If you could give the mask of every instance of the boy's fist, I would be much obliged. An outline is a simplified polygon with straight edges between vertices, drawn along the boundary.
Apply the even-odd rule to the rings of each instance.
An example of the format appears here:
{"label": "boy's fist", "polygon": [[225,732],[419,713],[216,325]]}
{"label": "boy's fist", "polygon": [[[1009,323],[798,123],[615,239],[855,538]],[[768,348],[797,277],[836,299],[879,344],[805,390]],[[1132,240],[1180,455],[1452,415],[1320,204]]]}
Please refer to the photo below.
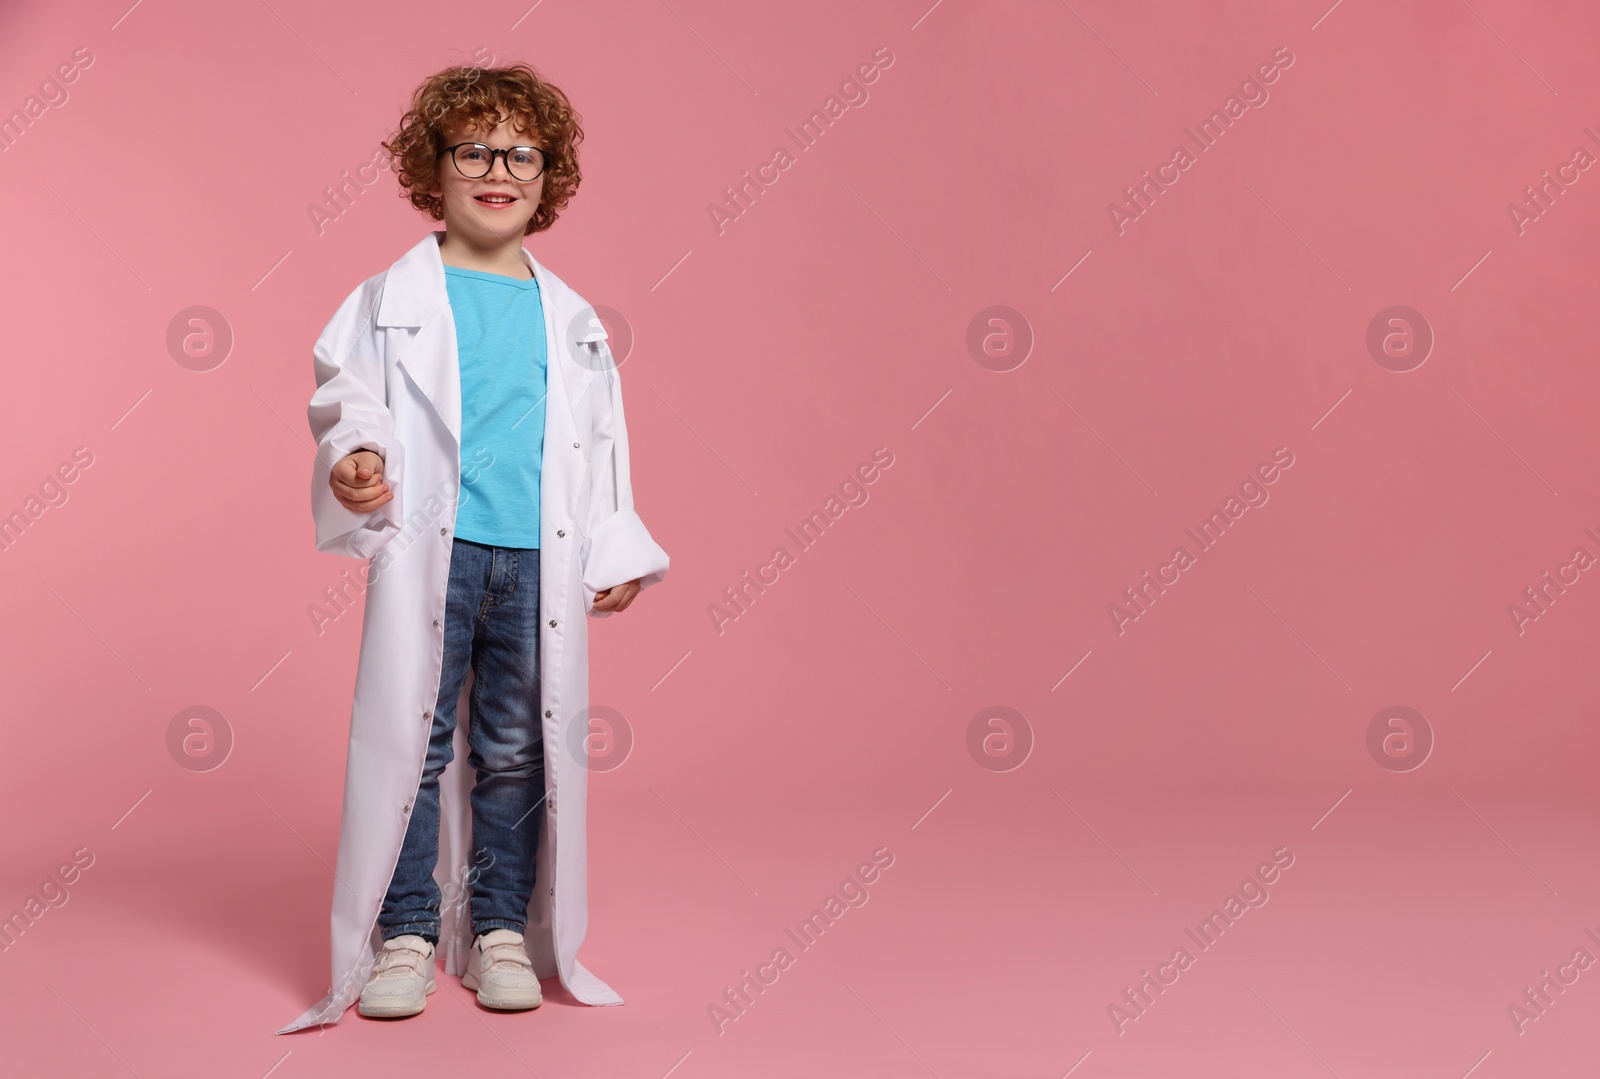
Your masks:
{"label": "boy's fist", "polygon": [[599,611],[621,611],[626,609],[640,590],[640,579],[634,580],[596,593],[593,609]]}
{"label": "boy's fist", "polygon": [[370,450],[357,450],[336,463],[331,470],[329,483],[339,503],[346,509],[356,513],[370,513],[390,501],[393,496],[383,476],[383,458]]}

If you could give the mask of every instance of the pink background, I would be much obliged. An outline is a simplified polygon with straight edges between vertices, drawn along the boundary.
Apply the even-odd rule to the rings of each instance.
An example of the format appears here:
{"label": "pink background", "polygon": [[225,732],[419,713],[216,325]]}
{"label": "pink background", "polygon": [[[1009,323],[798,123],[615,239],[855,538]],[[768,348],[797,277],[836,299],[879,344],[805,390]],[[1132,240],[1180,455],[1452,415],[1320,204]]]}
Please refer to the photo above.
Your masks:
{"label": "pink background", "polygon": [[[1585,1076],[1600,1052],[1600,967],[1582,976],[1520,1033],[1506,1009],[1600,931],[1595,647],[1600,581],[1587,572],[1520,634],[1507,608],[1600,530],[1594,295],[1600,172],[1586,171],[1519,235],[1506,209],[1581,148],[1600,155],[1599,14],[1576,0],[1373,3],[944,3],[403,5],[119,3],[11,3],[0,18],[0,112],[18,108],[81,45],[94,61],[1,157],[8,376],[0,434],[0,513],[19,509],[80,445],[94,461],[0,558],[6,712],[0,912],[21,904],[76,849],[95,861],[0,959],[0,1071],[25,1077],[533,1073],[545,1076]],[[436,226],[401,201],[387,172],[318,234],[307,208],[373,156],[423,76],[470,59],[531,62],[570,94],[585,121],[582,191],[531,251],[593,302],[620,311],[636,337],[624,367],[637,503],[673,568],[621,618],[591,622],[593,698],[627,717],[633,755],[590,783],[591,925],[582,958],[627,999],[624,1008],[585,1008],[550,983],[535,1013],[487,1013],[452,977],[419,1018],[272,1035],[320,995],[360,612],[316,631],[306,609],[358,563],[315,552],[307,494],[312,342],[342,298]],[[880,846],[896,859],[853,908],[720,1035],[706,1012]],[[1218,543],[1119,635],[1107,610],[1282,445],[1295,461]],[[720,634],[709,612],[880,446],[895,456],[869,494]],[[882,45],[895,59],[835,125],[720,235],[707,212]],[[1425,363],[1402,374],[1368,354],[1367,324],[1393,304],[1420,311],[1437,339]],[[1280,846],[1295,855],[1269,895],[1203,953],[1185,935]],[[1394,704],[1420,710],[1436,742],[1421,766],[1394,772],[1367,750],[1372,718]],[[225,363],[196,373],[168,352],[168,324],[192,304],[219,311],[235,337]],[[173,717],[195,704],[220,711],[234,743],[220,767],[192,772],[167,749]],[[968,324],[993,304],[1016,310],[1034,338],[1025,363],[996,373],[967,350]],[[1213,149],[1200,153],[1186,136],[1282,46],[1295,60]],[[969,727],[991,705],[1019,711],[1034,745],[996,772],[968,752]],[[1187,143],[1198,160],[1119,236],[1106,206]],[[1196,962],[1120,1035],[1107,1007],[1186,944]]]}

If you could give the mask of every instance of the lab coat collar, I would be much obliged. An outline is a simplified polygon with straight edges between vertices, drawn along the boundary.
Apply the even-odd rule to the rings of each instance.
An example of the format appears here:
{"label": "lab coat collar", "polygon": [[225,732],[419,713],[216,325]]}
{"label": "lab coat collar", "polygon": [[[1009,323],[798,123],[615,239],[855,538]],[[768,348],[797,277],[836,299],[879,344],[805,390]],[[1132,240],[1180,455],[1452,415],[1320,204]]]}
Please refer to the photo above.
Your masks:
{"label": "lab coat collar", "polygon": [[[393,264],[386,274],[381,301],[374,319],[378,327],[417,327],[397,359],[426,395],[459,444],[461,435],[459,371],[452,319],[439,317],[449,314],[446,282],[439,245],[446,234],[441,229],[429,233]],[[546,408],[565,397],[569,413],[576,419],[577,403],[592,383],[595,371],[575,357],[573,342],[603,340],[607,334],[592,308],[522,247],[519,252],[538,282],[546,339],[547,370],[550,385]]]}
{"label": "lab coat collar", "polygon": [[[444,230],[435,230],[425,236],[391,266],[386,276],[383,294],[375,319],[376,326],[422,327],[441,303],[446,301],[446,285],[440,247],[445,235]],[[534,259],[526,247],[519,247],[521,258],[535,275],[544,304],[559,300],[552,275]]]}

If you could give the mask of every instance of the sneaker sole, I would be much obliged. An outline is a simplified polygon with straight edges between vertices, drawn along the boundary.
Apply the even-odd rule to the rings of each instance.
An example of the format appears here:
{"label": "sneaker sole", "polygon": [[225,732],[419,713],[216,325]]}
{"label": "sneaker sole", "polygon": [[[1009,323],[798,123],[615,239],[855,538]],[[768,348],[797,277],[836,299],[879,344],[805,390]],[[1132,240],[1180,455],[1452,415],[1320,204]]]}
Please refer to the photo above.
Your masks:
{"label": "sneaker sole", "polygon": [[485,995],[477,980],[470,971],[462,976],[463,988],[477,990],[477,1000],[484,1006],[495,1010],[510,1011],[530,1010],[539,1007],[542,1003],[542,990],[532,990],[525,994],[502,997],[491,997]]}
{"label": "sneaker sole", "polygon": [[405,1004],[386,1007],[379,1005],[369,1007],[365,1001],[358,1004],[358,1013],[365,1017],[378,1018],[392,1018],[407,1017],[421,1013],[425,1009],[427,995],[433,994],[437,988],[436,980],[431,978],[425,990],[423,1001],[414,1007]]}

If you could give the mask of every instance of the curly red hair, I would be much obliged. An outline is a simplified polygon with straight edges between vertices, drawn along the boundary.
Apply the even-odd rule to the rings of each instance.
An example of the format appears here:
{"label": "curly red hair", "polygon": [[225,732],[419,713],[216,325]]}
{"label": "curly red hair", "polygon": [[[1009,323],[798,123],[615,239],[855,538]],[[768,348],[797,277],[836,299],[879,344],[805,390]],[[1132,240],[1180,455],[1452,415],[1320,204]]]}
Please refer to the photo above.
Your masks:
{"label": "curly red hair", "polygon": [[391,155],[403,197],[434,220],[443,220],[443,198],[428,193],[437,183],[446,128],[490,130],[509,117],[514,128],[537,135],[548,159],[540,203],[524,234],[547,230],[566,206],[582,180],[576,152],[583,135],[579,117],[565,94],[524,62],[497,68],[458,66],[445,69],[427,78],[414,92],[411,104],[392,140],[380,144]]}

